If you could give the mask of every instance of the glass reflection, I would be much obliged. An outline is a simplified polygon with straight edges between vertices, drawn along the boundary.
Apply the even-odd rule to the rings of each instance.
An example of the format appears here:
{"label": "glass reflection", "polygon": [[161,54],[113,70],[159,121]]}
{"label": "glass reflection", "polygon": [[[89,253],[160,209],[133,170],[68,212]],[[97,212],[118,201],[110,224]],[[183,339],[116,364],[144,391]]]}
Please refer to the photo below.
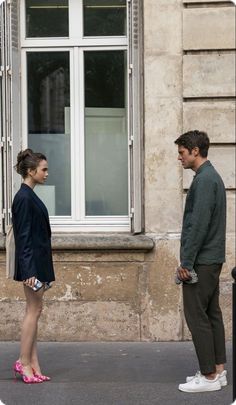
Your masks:
{"label": "glass reflection", "polygon": [[122,36],[126,35],[126,0],[84,0],[83,5],[84,3],[84,36]]}
{"label": "glass reflection", "polygon": [[42,195],[51,215],[71,215],[71,186],[70,147],[70,86],[69,63],[69,52],[28,52],[27,57],[28,95],[28,145],[35,151],[39,151],[43,153],[47,156],[49,167],[49,175],[46,186],[42,186],[38,191]]}
{"label": "glass reflection", "polygon": [[128,215],[128,178],[127,125],[126,86],[126,51],[91,51],[85,53],[85,181],[86,203],[86,215],[90,216],[95,215]]}
{"label": "glass reflection", "polygon": [[26,0],[26,37],[69,37],[68,10],[68,0]]}

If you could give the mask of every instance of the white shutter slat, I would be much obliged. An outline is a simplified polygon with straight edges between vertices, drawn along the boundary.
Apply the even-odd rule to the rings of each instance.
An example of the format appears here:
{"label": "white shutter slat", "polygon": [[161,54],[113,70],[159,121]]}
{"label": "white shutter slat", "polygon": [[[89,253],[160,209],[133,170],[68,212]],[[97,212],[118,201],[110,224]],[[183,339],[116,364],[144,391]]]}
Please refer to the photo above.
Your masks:
{"label": "white shutter slat", "polygon": [[18,43],[18,9],[17,0],[9,2],[3,2],[0,6],[0,10],[1,54],[1,64],[2,68],[1,85],[1,170],[0,174],[1,178],[1,185],[0,189],[1,197],[1,209],[3,220],[1,226],[1,231],[5,233],[9,224],[11,223],[12,186],[13,170],[13,142],[19,152],[19,142],[16,141],[20,138],[20,88],[19,71],[20,73],[19,63],[20,59]]}

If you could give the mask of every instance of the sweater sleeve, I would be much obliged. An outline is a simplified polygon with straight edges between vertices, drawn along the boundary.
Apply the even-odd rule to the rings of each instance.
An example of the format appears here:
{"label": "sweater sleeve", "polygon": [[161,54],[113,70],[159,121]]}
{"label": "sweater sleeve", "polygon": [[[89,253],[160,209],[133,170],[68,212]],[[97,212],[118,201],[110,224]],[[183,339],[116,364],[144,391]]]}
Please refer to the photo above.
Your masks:
{"label": "sweater sleeve", "polygon": [[213,181],[209,178],[204,177],[200,177],[195,180],[194,191],[193,205],[192,210],[192,214],[188,224],[186,227],[184,237],[184,242],[182,247],[181,258],[181,266],[190,270],[192,270],[197,255],[202,246],[207,235],[208,231],[215,205],[215,186]]}
{"label": "sweater sleeve", "polygon": [[14,209],[14,229],[18,259],[22,274],[25,280],[31,277],[38,275],[37,274],[33,257],[32,234],[32,207],[30,199],[26,198],[21,198],[16,202]]}

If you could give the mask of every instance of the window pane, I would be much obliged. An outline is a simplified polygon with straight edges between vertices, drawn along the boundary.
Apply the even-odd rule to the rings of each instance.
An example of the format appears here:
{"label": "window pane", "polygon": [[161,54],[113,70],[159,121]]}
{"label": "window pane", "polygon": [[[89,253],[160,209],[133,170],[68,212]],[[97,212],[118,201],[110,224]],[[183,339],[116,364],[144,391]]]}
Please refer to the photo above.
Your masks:
{"label": "window pane", "polygon": [[28,52],[27,57],[28,89],[28,143],[29,147],[36,151],[44,153],[47,157],[49,166],[49,176],[47,182],[47,186],[40,187],[38,191],[43,198],[49,210],[50,215],[71,215],[71,178],[70,155],[70,89],[69,66],[69,52]]}
{"label": "window pane", "polygon": [[126,35],[126,0],[84,0],[84,36],[122,36]]}
{"label": "window pane", "polygon": [[126,51],[89,51],[85,53],[85,182],[86,204],[86,215],[128,215],[128,152],[127,137],[126,63]]}
{"label": "window pane", "polygon": [[68,18],[68,0],[26,0],[26,37],[69,37]]}

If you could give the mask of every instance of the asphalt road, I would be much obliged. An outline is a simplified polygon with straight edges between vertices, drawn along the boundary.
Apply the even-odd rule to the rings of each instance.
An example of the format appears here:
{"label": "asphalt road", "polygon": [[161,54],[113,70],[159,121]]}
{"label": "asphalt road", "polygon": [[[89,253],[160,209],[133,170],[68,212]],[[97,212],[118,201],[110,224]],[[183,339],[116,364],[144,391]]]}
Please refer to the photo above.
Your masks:
{"label": "asphalt road", "polygon": [[39,343],[39,349],[42,368],[44,372],[52,377],[51,382],[33,385],[26,385],[19,378],[15,382],[13,378],[12,366],[18,355],[19,343],[5,342],[0,342],[0,400],[7,405],[68,405],[72,404],[81,405],[215,405],[230,405],[232,401],[231,368],[231,345],[227,344],[228,361],[229,385],[218,392],[195,394],[189,394],[178,391],[178,384],[184,382],[187,375],[192,375],[198,368],[192,342],[149,343]]}

